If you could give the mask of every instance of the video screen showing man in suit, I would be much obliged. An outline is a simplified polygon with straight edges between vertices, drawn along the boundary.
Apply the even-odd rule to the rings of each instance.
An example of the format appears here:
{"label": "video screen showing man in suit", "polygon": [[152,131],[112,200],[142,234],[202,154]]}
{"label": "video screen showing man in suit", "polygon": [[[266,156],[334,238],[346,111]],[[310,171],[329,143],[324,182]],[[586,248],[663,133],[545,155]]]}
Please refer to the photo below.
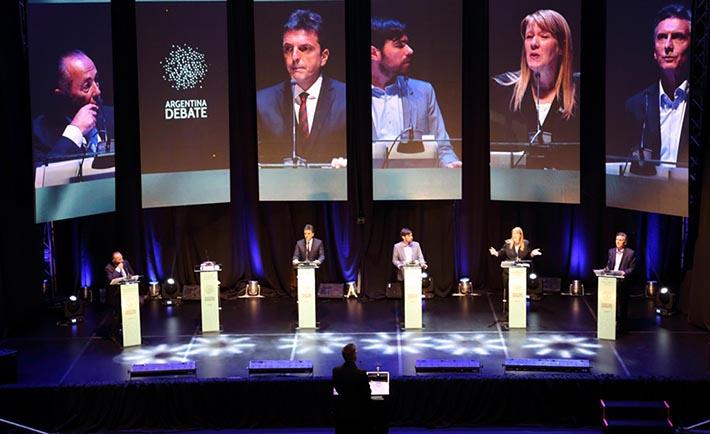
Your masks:
{"label": "video screen showing man in suit", "polygon": [[109,137],[113,138],[113,107],[102,105],[101,90],[99,80],[99,71],[91,58],[80,50],[70,50],[58,59],[56,83],[51,92],[53,97],[51,104],[45,111],[34,118],[32,123],[33,137],[33,151],[35,166],[63,160],[80,158],[88,153],[93,155],[110,151]]}
{"label": "video screen showing man in suit", "polygon": [[[611,206],[683,216],[687,216],[687,188],[689,153],[689,101],[690,89],[689,78],[691,43],[691,11],[688,2],[670,3],[665,0],[655,0],[648,2],[633,1],[608,14],[608,28],[624,30],[610,32],[607,54],[607,77],[615,77],[607,82],[607,157],[607,204]],[[625,12],[638,14],[640,19],[621,27],[616,24]]]}
{"label": "video screen showing man in suit", "polygon": [[[417,140],[420,144],[428,135],[430,142],[436,142],[436,164],[427,163],[429,167],[461,168],[462,162],[456,154],[450,141],[433,86],[429,82],[409,77],[415,51],[407,33],[407,25],[394,18],[376,18],[371,19],[371,56],[373,168],[385,168],[396,165],[389,159],[396,146],[398,152],[417,154],[416,149],[408,150],[403,148],[422,146],[409,144]],[[423,145],[419,152],[425,152]]]}
{"label": "video screen showing man in suit", "polygon": [[306,9],[296,9],[291,12],[283,26],[281,49],[283,61],[288,78],[278,83],[257,92],[257,102],[259,153],[259,163],[285,163],[291,165],[331,164],[335,167],[346,166],[346,88],[344,83],[329,76],[326,68],[332,51],[323,29],[327,24],[319,13]]}
{"label": "video screen showing man in suit", "polygon": [[35,192],[35,220],[39,223],[115,211],[115,158],[116,146],[114,126],[111,6],[109,2],[69,0],[58,2],[28,0],[27,5],[27,43],[33,168]]}

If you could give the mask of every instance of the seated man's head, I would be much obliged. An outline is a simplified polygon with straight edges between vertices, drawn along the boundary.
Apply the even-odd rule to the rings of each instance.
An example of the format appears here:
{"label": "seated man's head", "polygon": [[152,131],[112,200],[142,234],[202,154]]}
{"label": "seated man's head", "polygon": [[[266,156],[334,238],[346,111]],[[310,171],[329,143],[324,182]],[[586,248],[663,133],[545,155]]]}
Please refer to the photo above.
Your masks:
{"label": "seated man's head", "polygon": [[344,346],[342,350],[342,354],[344,361],[349,362],[355,362],[357,359],[357,351],[356,347],[354,343],[348,343],[348,344]]}
{"label": "seated man's head", "polygon": [[690,53],[691,31],[691,13],[689,9],[682,5],[676,4],[671,4],[661,9],[655,17],[653,34],[654,44],[654,50],[653,55],[662,73],[672,73],[677,74],[681,72],[687,73]]}
{"label": "seated man's head", "polygon": [[399,75],[407,75],[411,66],[414,50],[409,44],[409,39],[405,31],[407,26],[395,19],[371,18],[371,60],[373,73],[378,73],[387,78],[388,80]]}
{"label": "seated man's head", "polygon": [[321,16],[313,11],[298,9],[293,12],[283,27],[282,44],[282,52],[286,68],[292,80],[304,90],[308,90],[321,74],[321,70],[327,63],[329,56],[329,51],[322,38],[323,21]]}
{"label": "seated man's head", "polygon": [[122,252],[117,251],[113,253],[112,257],[112,261],[114,265],[118,265],[122,263],[123,261],[123,257],[121,253]]}
{"label": "seated man's head", "polygon": [[53,90],[53,94],[62,98],[71,109],[77,110],[87,104],[98,104],[100,100],[101,92],[99,84],[97,68],[91,59],[84,52],[77,50],[73,50],[61,56],[58,62],[57,69],[57,79],[56,86]]}

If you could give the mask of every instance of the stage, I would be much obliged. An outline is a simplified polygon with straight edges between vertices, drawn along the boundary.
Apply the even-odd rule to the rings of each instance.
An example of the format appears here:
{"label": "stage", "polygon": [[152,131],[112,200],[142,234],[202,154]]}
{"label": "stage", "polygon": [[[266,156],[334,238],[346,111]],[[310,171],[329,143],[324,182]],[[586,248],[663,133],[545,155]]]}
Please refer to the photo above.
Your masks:
{"label": "stage", "polygon": [[[612,341],[596,340],[595,296],[574,297],[547,293],[541,302],[528,302],[528,329],[505,331],[497,321],[503,317],[500,292],[484,292],[477,296],[437,298],[424,300],[424,330],[401,332],[402,300],[318,299],[317,312],[320,328],[316,331],[296,331],[297,304],[289,297],[222,300],[222,334],[199,335],[199,302],[186,300],[181,306],[165,307],[157,300],[145,300],[141,309],[143,346],[124,349],[97,334],[109,313],[105,306],[89,305],[84,323],[71,327],[56,326],[57,312],[49,314],[21,336],[0,341],[0,347],[18,350],[18,384],[0,386],[1,416],[44,429],[86,431],[103,429],[211,427],[218,428],[323,426],[331,424],[330,369],[342,362],[340,350],[348,341],[358,345],[359,366],[369,371],[379,367],[392,375],[391,394],[385,402],[388,417],[395,426],[462,426],[526,425],[599,426],[599,399],[669,399],[676,422],[692,423],[710,414],[707,406],[691,396],[705,396],[710,385],[710,334],[687,325],[682,315],[664,318],[655,315],[652,301],[637,296],[631,299],[629,332]],[[506,358],[589,359],[591,373],[506,372],[502,364]],[[178,362],[187,360],[196,362],[197,374],[156,379],[130,379],[128,371],[133,364]],[[314,374],[248,375],[248,361],[263,359],[312,360]],[[479,373],[423,374],[414,372],[417,359],[476,359],[483,365]]]}

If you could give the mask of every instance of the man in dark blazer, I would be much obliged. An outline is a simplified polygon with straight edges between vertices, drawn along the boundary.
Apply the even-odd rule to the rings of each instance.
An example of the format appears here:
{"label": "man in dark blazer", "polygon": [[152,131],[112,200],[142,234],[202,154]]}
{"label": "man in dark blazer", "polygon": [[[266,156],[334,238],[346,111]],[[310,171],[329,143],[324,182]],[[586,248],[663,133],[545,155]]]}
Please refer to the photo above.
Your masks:
{"label": "man in dark blazer", "polygon": [[[624,143],[636,158],[641,157],[641,148],[646,149],[651,159],[677,163],[679,167],[688,167],[688,144],[689,116],[688,112],[689,76],[689,65],[691,38],[691,12],[684,6],[676,4],[666,6],[659,11],[655,19],[653,56],[659,69],[660,80],[626,100],[625,107],[629,124],[633,126],[629,131]],[[631,166],[633,171],[638,166]]]}
{"label": "man in dark blazer", "polygon": [[134,275],[133,269],[128,261],[123,258],[121,252],[115,251],[112,256],[112,260],[104,269],[106,276],[108,288],[107,293],[107,304],[111,307],[112,311],[105,325],[105,330],[100,334],[118,344],[120,338],[121,320],[120,309],[121,311],[121,302],[120,289],[119,285],[111,285],[111,281],[117,278],[125,278]]}
{"label": "man in dark blazer", "polygon": [[605,269],[609,271],[619,271],[624,276],[624,280],[619,280],[617,286],[617,328],[622,331],[625,329],[628,315],[628,281],[633,273],[636,265],[636,260],[634,251],[626,246],[627,242],[627,235],[623,232],[617,232],[615,239],[615,247],[609,249],[606,267]]}
{"label": "man in dark blazer", "polygon": [[304,228],[304,239],[298,240],[294,249],[293,258],[293,263],[295,264],[299,262],[309,261],[319,265],[323,263],[325,259],[323,244],[321,240],[314,237],[314,229],[312,225],[308,224]]}
{"label": "man in dark blazer", "polygon": [[355,344],[349,342],[341,351],[345,363],[332,369],[333,386],[338,394],[336,401],[336,425],[335,432],[339,434],[350,433],[356,434],[371,432],[372,426],[370,407],[371,390],[366,372],[356,366],[357,352]]}
{"label": "man in dark blazer", "polygon": [[257,92],[257,118],[259,149],[259,163],[282,163],[285,157],[292,157],[292,145],[296,145],[296,154],[310,163],[332,163],[333,159],[346,157],[346,87],[344,83],[326,76],[322,73],[330,54],[325,41],[321,39],[322,18],[319,14],[306,10],[297,10],[292,13],[284,27],[282,42],[282,52],[289,79]]}
{"label": "man in dark blazer", "polygon": [[103,152],[99,143],[106,143],[108,136],[113,137],[114,121],[113,108],[102,104],[97,69],[92,60],[84,53],[75,49],[63,55],[59,60],[57,83],[52,91],[53,97],[50,107],[44,107],[44,112],[35,117],[32,122],[34,163],[36,167],[53,161],[80,158],[87,153]]}

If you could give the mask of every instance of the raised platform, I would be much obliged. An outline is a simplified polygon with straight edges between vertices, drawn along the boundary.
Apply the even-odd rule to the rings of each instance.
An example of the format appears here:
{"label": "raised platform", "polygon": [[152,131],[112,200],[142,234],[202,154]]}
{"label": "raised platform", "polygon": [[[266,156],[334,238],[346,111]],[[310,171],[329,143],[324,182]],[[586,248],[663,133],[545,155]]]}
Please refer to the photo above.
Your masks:
{"label": "raised platform", "polygon": [[[542,301],[528,305],[528,330],[504,331],[492,323],[502,317],[501,294],[424,300],[424,330],[401,332],[398,327],[403,312],[400,300],[318,300],[319,331],[295,331],[297,304],[290,298],[223,300],[221,315],[224,334],[199,335],[199,303],[189,301],[178,307],[164,307],[157,301],[146,301],[142,308],[143,346],[123,349],[95,334],[108,313],[104,307],[89,308],[85,323],[72,327],[57,327],[51,314],[22,336],[0,341],[0,347],[17,350],[18,384],[0,386],[0,416],[51,431],[209,427],[216,428],[327,426],[332,423],[331,368],[341,363],[340,349],[349,341],[358,344],[359,367],[373,371],[377,365],[391,374],[391,394],[383,404],[392,426],[443,426],[544,425],[600,426],[599,399],[654,399],[670,401],[675,423],[692,423],[708,415],[706,404],[695,399],[710,388],[709,333],[689,327],[681,316],[657,318],[649,301],[639,298],[631,300],[631,330],[616,341],[596,340],[595,298],[546,295]],[[505,359],[589,359],[590,372],[505,372]],[[166,379],[130,379],[129,370],[134,364],[179,362],[195,361],[196,375]],[[313,373],[282,375],[249,375],[248,366],[254,360],[307,360],[313,363]],[[480,372],[443,374],[415,372],[417,360],[479,360]]]}

